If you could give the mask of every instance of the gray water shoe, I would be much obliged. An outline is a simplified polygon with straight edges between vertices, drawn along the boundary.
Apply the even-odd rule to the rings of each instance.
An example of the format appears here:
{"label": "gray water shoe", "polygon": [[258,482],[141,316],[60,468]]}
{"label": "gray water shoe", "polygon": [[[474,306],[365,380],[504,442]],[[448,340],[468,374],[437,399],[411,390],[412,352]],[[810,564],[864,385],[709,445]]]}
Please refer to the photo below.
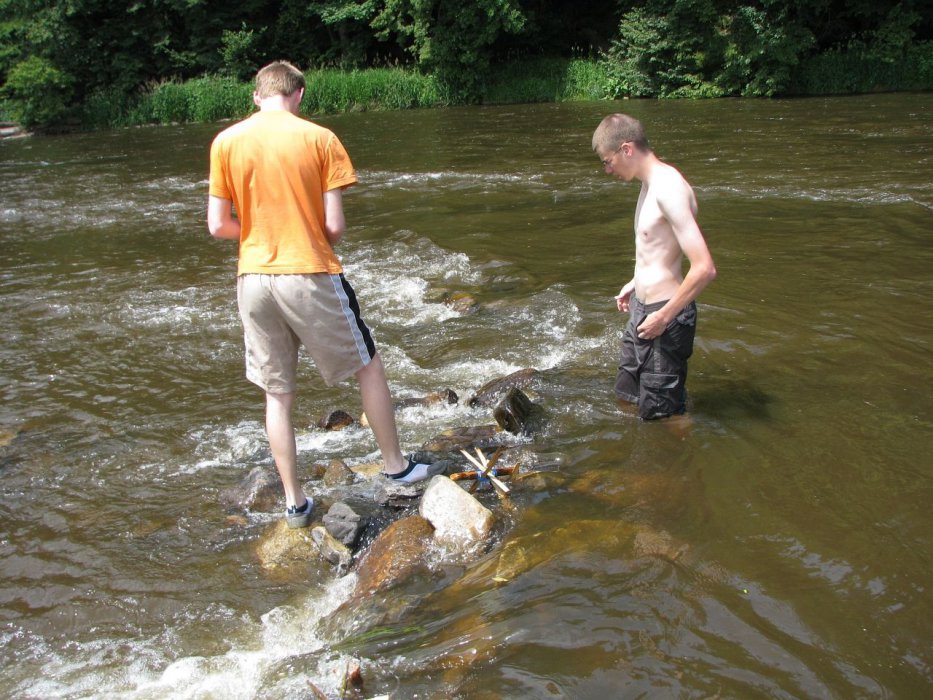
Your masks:
{"label": "gray water shoe", "polygon": [[386,477],[395,481],[406,483],[414,483],[444,472],[444,464],[430,464],[415,461],[414,455],[407,455],[407,468],[400,473],[394,474],[381,473]]}
{"label": "gray water shoe", "polygon": [[296,506],[289,506],[286,511],[286,519],[288,527],[294,529],[307,527],[310,524],[313,507],[313,501],[310,497],[306,497],[306,502],[300,509]]}

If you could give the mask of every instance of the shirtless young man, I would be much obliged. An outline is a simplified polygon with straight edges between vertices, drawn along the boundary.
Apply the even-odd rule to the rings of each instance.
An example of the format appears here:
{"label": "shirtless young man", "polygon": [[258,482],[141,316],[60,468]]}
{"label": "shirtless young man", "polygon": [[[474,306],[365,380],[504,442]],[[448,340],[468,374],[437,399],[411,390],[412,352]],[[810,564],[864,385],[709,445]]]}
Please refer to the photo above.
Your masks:
{"label": "shirtless young man", "polygon": [[[641,187],[635,214],[635,268],[633,278],[623,286],[616,298],[618,311],[631,313],[624,335],[615,391],[620,400],[637,404],[641,418],[649,420],[685,413],[687,361],[692,353],[697,313],[694,300],[716,276],[715,265],[696,220],[697,202],[691,186],[677,169],[661,161],[650,148],[643,126],[639,121],[625,114],[613,114],[604,118],[593,135],[592,146],[607,172],[625,181],[640,180]],[[689,269],[685,277],[681,271],[684,255],[689,260]]]}

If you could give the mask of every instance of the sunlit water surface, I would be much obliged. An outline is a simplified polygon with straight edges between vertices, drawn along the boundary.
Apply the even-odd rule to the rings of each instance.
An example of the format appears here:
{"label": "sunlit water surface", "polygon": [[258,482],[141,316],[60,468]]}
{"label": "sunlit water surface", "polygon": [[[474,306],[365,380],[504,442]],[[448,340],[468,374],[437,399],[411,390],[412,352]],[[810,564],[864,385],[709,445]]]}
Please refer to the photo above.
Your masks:
{"label": "sunlit water surface", "polygon": [[[240,329],[234,301],[235,248],[209,238],[204,225],[208,144],[221,125],[163,127],[0,142],[1,431],[0,464],[0,695],[13,698],[271,698],[309,695],[309,681],[335,698],[350,657],[362,660],[367,694],[400,697],[656,697],[785,698],[922,697],[931,695],[931,485],[933,346],[933,94],[788,101],[620,102],[358,114],[322,119],[345,141],[361,180],[344,198],[350,229],[339,250],[385,359],[391,387],[399,399],[451,387],[464,399],[485,381],[528,366],[544,372],[536,399],[549,413],[547,428],[524,445],[529,460],[549,464],[551,480],[516,493],[508,513],[484,496],[501,517],[496,540],[472,561],[435,555],[434,571],[397,621],[378,627],[324,624],[351,592],[355,578],[310,565],[305,576],[272,577],[255,560],[256,544],[277,513],[229,521],[217,498],[256,465],[268,464],[260,394],[243,377]],[[618,409],[610,393],[623,321],[611,299],[632,272],[635,187],[605,177],[588,143],[602,115],[618,109],[643,118],[658,154],[676,164],[694,185],[719,277],[701,297],[699,332],[690,370],[690,425],[643,424]],[[307,365],[298,408],[300,462],[373,460],[376,446],[366,429],[325,434],[313,425],[331,407],[360,412],[354,386],[327,388]],[[447,427],[490,423],[489,410],[460,404],[400,411],[401,442],[411,450]],[[473,294],[480,310],[464,316],[443,303],[451,291]],[[639,545],[644,537],[668,544],[660,556]],[[526,565],[497,578],[517,550]]]}

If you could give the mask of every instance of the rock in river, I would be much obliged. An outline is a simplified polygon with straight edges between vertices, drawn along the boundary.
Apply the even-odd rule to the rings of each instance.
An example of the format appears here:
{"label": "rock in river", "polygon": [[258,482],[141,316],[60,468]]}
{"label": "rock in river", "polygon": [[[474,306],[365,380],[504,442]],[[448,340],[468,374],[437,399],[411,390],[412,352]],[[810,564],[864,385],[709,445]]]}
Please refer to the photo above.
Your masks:
{"label": "rock in river", "polygon": [[323,558],[327,561],[338,566],[339,568],[344,570],[348,568],[352,562],[353,557],[349,548],[330,534],[323,526],[318,526],[311,529],[310,536],[317,546]]}
{"label": "rock in river", "polygon": [[340,409],[336,409],[331,411],[320,418],[317,422],[317,426],[322,429],[332,431],[337,430],[341,430],[354,424],[357,421],[348,413]]}
{"label": "rock in river", "polygon": [[515,435],[532,433],[543,412],[539,405],[533,403],[519,388],[512,387],[496,406],[494,410],[494,416],[499,426],[504,430]]}
{"label": "rock in river", "polygon": [[412,576],[416,571],[427,570],[426,553],[426,544],[432,540],[433,528],[426,518],[414,515],[396,521],[388,526],[373,542],[357,566],[357,584],[354,599],[384,591]]}
{"label": "rock in river", "polygon": [[333,504],[323,518],[324,525],[329,533],[340,542],[348,547],[353,547],[366,524],[362,517],[348,505],[342,502],[338,502]]}
{"label": "rock in river", "polygon": [[524,368],[504,377],[499,378],[486,383],[469,399],[468,404],[471,407],[495,405],[500,396],[513,388],[526,389],[535,384],[540,376],[539,370],[532,368]]}
{"label": "rock in river", "polygon": [[422,498],[419,508],[420,514],[431,523],[434,529],[434,540],[441,544],[458,546],[469,545],[485,539],[489,534],[495,522],[493,513],[448,477],[439,475],[432,478]]}
{"label": "rock in river", "polygon": [[257,466],[252,469],[237,486],[226,489],[219,495],[220,503],[229,508],[237,508],[257,512],[269,512],[275,510],[279,505],[282,499],[282,487],[277,475],[272,469],[262,466]]}

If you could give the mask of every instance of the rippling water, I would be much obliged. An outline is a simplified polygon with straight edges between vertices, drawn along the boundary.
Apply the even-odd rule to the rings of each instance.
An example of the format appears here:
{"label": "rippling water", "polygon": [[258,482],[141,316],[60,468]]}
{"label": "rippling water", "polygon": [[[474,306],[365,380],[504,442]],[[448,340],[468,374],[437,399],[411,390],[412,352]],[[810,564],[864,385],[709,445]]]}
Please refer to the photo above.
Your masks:
{"label": "rippling water", "polygon": [[[399,399],[449,387],[465,397],[487,380],[527,366],[542,369],[546,381],[536,397],[551,419],[544,433],[523,445],[530,458],[557,465],[545,483],[517,492],[489,551],[469,562],[436,555],[431,577],[416,583],[405,611],[375,629],[336,613],[354,582],[317,567],[271,576],[255,560],[255,543],[278,514],[252,514],[247,524],[228,521],[216,498],[255,465],[270,463],[263,432],[261,396],[244,378],[234,295],[235,249],[208,237],[204,223],[208,144],[221,125],[153,128],[0,142],[0,291],[2,298],[0,361],[0,645],[0,694],[10,697],[267,698],[309,694],[308,680],[335,697],[349,657],[362,659],[368,693],[410,697],[688,697],[776,698],[923,697],[931,693],[931,382],[933,230],[933,94],[815,100],[591,103],[347,115],[325,119],[348,146],[362,181],[344,197],[350,229],[339,251],[382,350],[393,391]],[[684,425],[643,424],[618,411],[610,393],[622,323],[611,299],[632,270],[631,224],[637,190],[605,177],[588,143],[601,116],[619,108],[643,118],[656,148],[692,180],[720,277],[701,297],[697,350],[691,363],[691,423]],[[307,368],[298,403],[300,462],[372,460],[376,446],[365,429],[326,434],[313,427],[317,417],[335,406],[359,413],[355,388],[328,388]],[[461,405],[401,410],[398,421],[404,448],[415,448],[444,428],[491,422],[487,410]],[[472,293],[480,311],[461,316],[443,303],[446,293]]]}

